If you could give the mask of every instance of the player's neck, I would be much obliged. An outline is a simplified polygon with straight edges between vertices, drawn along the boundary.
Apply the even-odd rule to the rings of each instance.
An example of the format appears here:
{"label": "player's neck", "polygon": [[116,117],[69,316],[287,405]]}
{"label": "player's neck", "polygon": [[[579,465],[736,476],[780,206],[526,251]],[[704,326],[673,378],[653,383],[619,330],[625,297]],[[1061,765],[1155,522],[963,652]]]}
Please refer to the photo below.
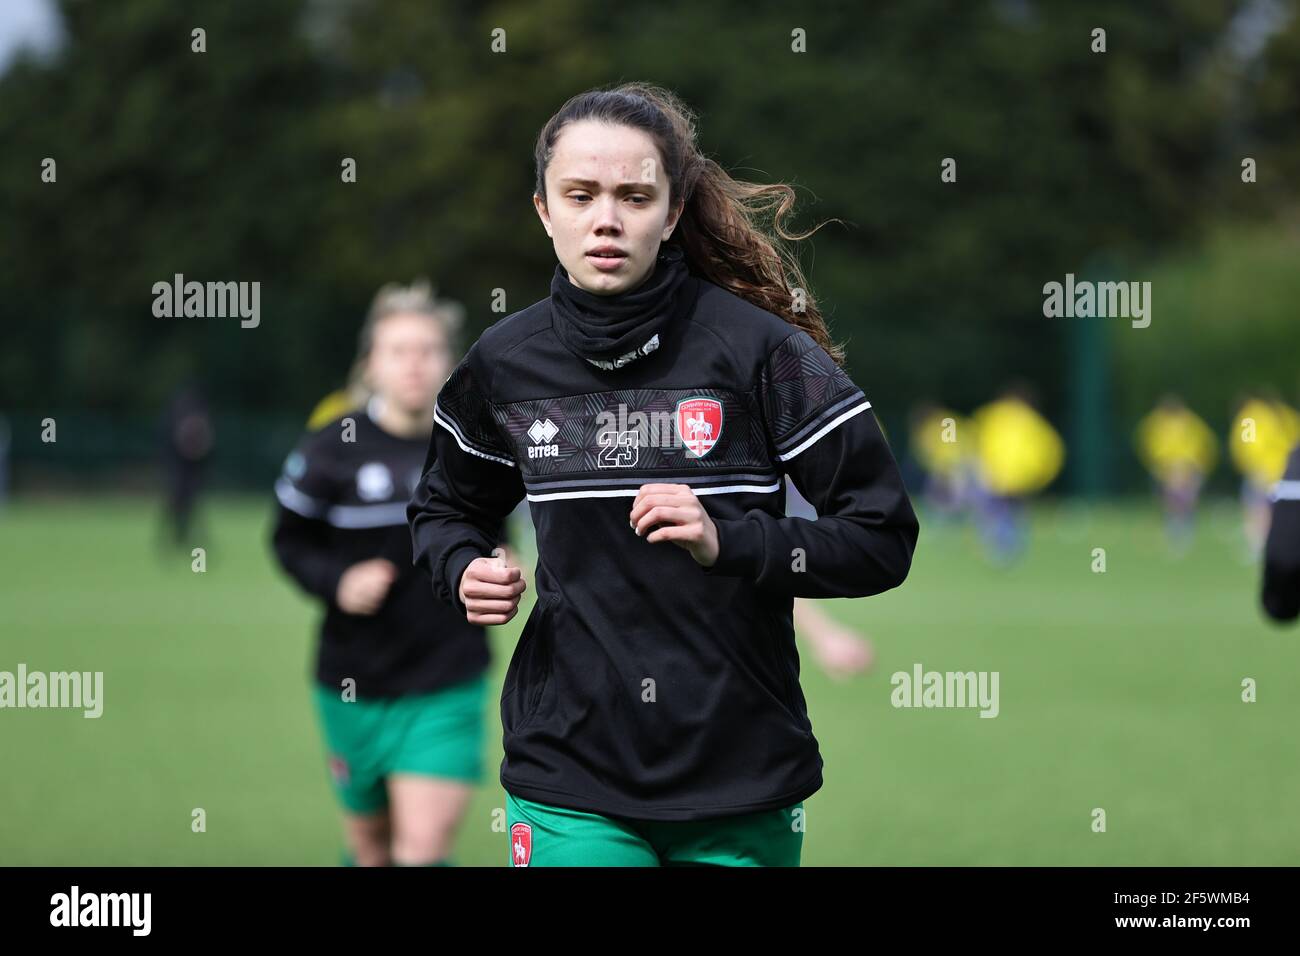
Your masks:
{"label": "player's neck", "polygon": [[393,403],[385,401],[379,396],[373,396],[368,404],[367,411],[372,419],[382,430],[401,438],[427,438],[433,427],[433,417],[432,406],[426,411],[411,412]]}

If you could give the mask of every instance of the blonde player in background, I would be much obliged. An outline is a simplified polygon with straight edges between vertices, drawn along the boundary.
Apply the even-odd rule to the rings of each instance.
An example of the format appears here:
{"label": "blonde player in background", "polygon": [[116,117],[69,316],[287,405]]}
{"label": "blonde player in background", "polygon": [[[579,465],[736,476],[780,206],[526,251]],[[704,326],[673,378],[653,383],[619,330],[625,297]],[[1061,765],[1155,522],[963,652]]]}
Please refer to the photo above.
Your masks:
{"label": "blonde player in background", "polygon": [[475,787],[482,782],[489,653],[485,630],[436,600],[428,575],[414,567],[405,507],[423,472],[436,397],[455,362],[455,337],[463,312],[456,303],[436,300],[427,281],[408,286],[388,285],[378,292],[362,328],[350,386],[317,419],[288,457],[275,489],[278,505],[271,544],[283,570],[322,605],[313,694],[322,729],[331,779],[342,809],[347,863],[365,865],[450,865],[456,835]]}

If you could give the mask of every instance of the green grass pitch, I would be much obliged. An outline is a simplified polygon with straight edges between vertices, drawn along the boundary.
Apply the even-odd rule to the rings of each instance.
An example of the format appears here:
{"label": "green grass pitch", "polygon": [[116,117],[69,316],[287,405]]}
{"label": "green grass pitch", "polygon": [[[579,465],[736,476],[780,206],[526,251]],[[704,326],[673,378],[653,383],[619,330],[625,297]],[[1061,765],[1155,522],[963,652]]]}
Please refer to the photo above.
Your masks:
{"label": "green grass pitch", "polygon": [[[803,683],[826,765],[824,788],[808,801],[804,865],[1240,865],[1300,863],[1300,630],[1268,625],[1257,608],[1257,567],[1243,559],[1236,510],[1225,504],[1206,510],[1192,552],[1179,560],[1166,553],[1155,508],[1137,502],[1092,508],[1043,505],[1036,509],[1028,557],[1010,571],[986,563],[967,527],[940,528],[922,513],[922,535],[911,577],[901,590],[872,599],[825,602],[832,615],[869,633],[879,653],[871,674],[834,683],[803,653]],[[332,865],[339,859],[340,834],[308,692],[317,610],[274,566],[267,546],[270,499],[220,498],[205,503],[207,571],[193,574],[187,551],[163,556],[155,546],[157,506],[140,498],[18,502],[0,514],[0,669],[104,671],[104,715],[95,721],[70,710],[0,710],[0,865]],[[889,675],[917,664],[931,671],[998,671],[1000,716],[983,720],[975,710],[895,709]],[[490,780],[473,801],[455,857],[461,865],[505,865],[508,837],[498,829],[500,733],[495,692],[488,705]],[[510,625],[492,630],[496,692],[526,609]],[[1243,678],[1257,681],[1257,702],[1241,701]],[[206,833],[191,832],[192,809],[206,811]],[[1106,573],[1093,573],[1093,548],[1106,548]],[[1106,833],[1092,832],[1094,807],[1106,812]]]}

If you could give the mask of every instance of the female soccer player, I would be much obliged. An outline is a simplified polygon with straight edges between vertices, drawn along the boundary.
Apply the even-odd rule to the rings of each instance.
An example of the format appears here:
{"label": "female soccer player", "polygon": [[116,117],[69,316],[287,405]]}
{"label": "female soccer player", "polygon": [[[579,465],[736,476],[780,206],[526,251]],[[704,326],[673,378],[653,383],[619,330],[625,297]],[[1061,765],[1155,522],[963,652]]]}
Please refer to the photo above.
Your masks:
{"label": "female soccer player", "polygon": [[[537,142],[535,207],[559,260],[548,297],[490,327],[469,351],[439,394],[426,472],[409,508],[416,561],[429,570],[439,596],[478,624],[499,625],[514,617],[523,588],[519,570],[489,559],[503,517],[526,495],[537,533],[536,600],[507,671],[501,701],[511,862],[522,865],[798,865],[802,841],[802,802],[822,785],[822,763],[799,684],[792,615],[794,597],[870,596],[902,584],[910,566],[919,526],[868,399],[836,363],[838,353],[794,259],[779,246],[793,197],[789,186],[739,183],[698,151],[691,114],[669,92],[641,83],[574,96],[544,127]],[[820,516],[815,520],[784,516],[782,475],[787,472]],[[774,212],[775,237],[756,224]]]}
{"label": "female soccer player", "polygon": [[405,509],[419,477],[432,426],[432,408],[438,388],[452,366],[451,335],[461,316],[449,303],[435,303],[426,284],[411,287],[387,286],[376,296],[360,336],[359,375],[371,395],[366,405],[305,436],[287,460],[276,489],[279,505],[273,548],[286,571],[326,605],[317,662],[315,695],[336,792],[344,808],[347,861],[363,865],[431,865],[449,862],[455,831],[481,774],[482,720],[489,655],[483,627],[434,599],[426,576],[413,567]]}

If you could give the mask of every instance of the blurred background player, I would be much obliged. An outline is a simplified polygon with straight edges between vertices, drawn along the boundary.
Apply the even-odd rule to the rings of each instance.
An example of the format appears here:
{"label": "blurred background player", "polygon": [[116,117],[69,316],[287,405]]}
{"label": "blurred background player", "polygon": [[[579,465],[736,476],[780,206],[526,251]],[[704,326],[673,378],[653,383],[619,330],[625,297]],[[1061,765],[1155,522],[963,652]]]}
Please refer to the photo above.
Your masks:
{"label": "blurred background player", "polygon": [[363,407],[368,399],[368,393],[361,383],[359,375],[355,374],[347,386],[331,392],[319,401],[310,414],[306,426],[308,431],[316,431],[340,418],[348,412]]}
{"label": "blurred background player", "polygon": [[[366,386],[367,358],[359,354],[354,360],[349,372],[346,384],[320,399],[309,415],[306,428],[310,431],[318,430],[349,412],[363,407],[372,395],[371,390]],[[455,313],[448,312],[454,321]]]}
{"label": "blurred background player", "polygon": [[1291,452],[1282,480],[1276,483],[1270,494],[1272,501],[1272,514],[1265,547],[1261,601],[1268,615],[1278,621],[1294,621],[1300,614],[1300,443]]}
{"label": "blurred background player", "polygon": [[975,501],[977,518],[986,547],[995,562],[1004,565],[1014,561],[1023,551],[1026,536],[1024,513],[1025,502],[1029,496],[1045,488],[1060,472],[1064,457],[1064,445],[1057,432],[1032,406],[1028,386],[1016,385],[1005,390],[1000,397],[976,410],[972,416],[977,477]]}
{"label": "blurred background player", "polygon": [[923,496],[928,511],[941,523],[951,523],[959,518],[969,503],[973,464],[970,453],[971,449],[969,422],[953,410],[928,402],[916,407],[911,417],[909,451],[920,471],[923,484]]}
{"label": "blurred background player", "polygon": [[308,592],[325,602],[314,693],[327,749],[331,777],[344,810],[345,862],[363,865],[449,865],[455,834],[475,786],[482,778],[483,709],[486,698],[489,652],[484,630],[435,600],[428,576],[413,566],[405,509],[412,490],[422,475],[436,394],[453,366],[453,337],[463,318],[458,305],[435,301],[427,282],[408,287],[387,285],[377,294],[362,330],[349,395],[363,404],[340,403],[345,416],[307,434],[286,461],[276,488],[279,505],[272,545],[283,567]]}
{"label": "blurred background player", "polygon": [[1175,395],[1167,393],[1154,409],[1140,420],[1135,433],[1135,445],[1140,459],[1158,486],[1164,514],[1167,540],[1175,554],[1185,554],[1191,542],[1194,514],[1203,482],[1217,461],[1218,443],[1210,427]]}
{"label": "blurred background player", "polygon": [[161,454],[165,485],[164,535],[173,546],[188,547],[198,499],[207,465],[214,449],[215,433],[205,396],[199,386],[191,383],[177,388],[169,402],[161,424]]}
{"label": "blurred background player", "polygon": [[1241,497],[1245,535],[1249,557],[1256,560],[1262,551],[1269,524],[1270,510],[1270,492],[1285,472],[1288,453],[1300,439],[1300,414],[1275,397],[1255,395],[1246,399],[1237,412],[1229,440],[1229,448],[1233,463],[1242,476]]}

